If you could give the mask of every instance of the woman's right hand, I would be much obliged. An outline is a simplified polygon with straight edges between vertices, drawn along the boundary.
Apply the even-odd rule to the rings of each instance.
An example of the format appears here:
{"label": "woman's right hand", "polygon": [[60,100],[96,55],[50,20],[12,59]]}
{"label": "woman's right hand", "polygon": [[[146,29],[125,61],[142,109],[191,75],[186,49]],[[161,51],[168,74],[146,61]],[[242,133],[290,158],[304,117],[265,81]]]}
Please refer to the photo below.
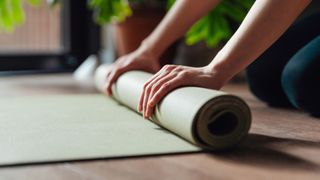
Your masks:
{"label": "woman's right hand", "polygon": [[111,68],[110,69],[106,74],[105,94],[109,95],[113,94],[111,89],[112,85],[117,79],[120,75],[128,71],[135,70],[140,70],[152,73],[156,73],[161,67],[159,62],[159,58],[149,51],[144,46],[140,46],[137,50],[133,52],[121,57],[113,63]]}

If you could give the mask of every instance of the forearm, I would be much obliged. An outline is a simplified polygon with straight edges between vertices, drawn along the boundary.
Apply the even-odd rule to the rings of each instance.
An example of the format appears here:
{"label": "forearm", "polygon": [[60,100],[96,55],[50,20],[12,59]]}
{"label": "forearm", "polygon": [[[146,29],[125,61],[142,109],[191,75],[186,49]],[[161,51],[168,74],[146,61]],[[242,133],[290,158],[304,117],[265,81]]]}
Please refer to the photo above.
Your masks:
{"label": "forearm", "polygon": [[215,71],[220,72],[221,78],[226,82],[256,59],[280,37],[287,29],[297,17],[310,2],[310,0],[257,0],[249,12],[247,16],[237,31],[229,41],[212,61],[209,66]]}
{"label": "forearm", "polygon": [[203,0],[199,1],[189,0],[177,0],[176,2],[156,29],[144,40],[143,45],[147,47],[149,51],[151,51],[156,56],[160,56],[168,46],[172,44],[176,40],[185,34],[185,33],[195,22],[214,8],[214,6],[218,4],[219,0]]}

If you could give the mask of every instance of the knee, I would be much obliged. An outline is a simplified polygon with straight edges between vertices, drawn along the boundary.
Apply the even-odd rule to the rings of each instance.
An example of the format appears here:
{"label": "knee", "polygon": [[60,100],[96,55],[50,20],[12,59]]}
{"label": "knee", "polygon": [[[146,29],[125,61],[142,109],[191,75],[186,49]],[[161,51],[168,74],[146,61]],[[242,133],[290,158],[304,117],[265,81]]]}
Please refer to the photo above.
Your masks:
{"label": "knee", "polygon": [[315,82],[312,82],[312,78],[310,77],[306,77],[308,76],[303,73],[299,73],[295,66],[289,66],[284,69],[281,79],[281,83],[284,91],[287,97],[291,104],[297,108],[317,116],[320,115],[320,96],[319,91],[318,93],[319,88],[316,88]]}
{"label": "knee", "polygon": [[[294,68],[290,67],[287,66],[284,70],[281,77],[281,84],[283,89],[285,93],[292,105],[294,105],[298,109],[301,101],[300,99],[301,99],[303,95],[302,91],[304,91],[303,86],[301,87],[301,82],[302,81],[297,78],[293,72],[294,72]],[[300,87],[302,88],[298,88],[300,89],[297,88]]]}
{"label": "knee", "polygon": [[294,55],[291,59],[287,64],[284,69],[281,76],[281,82],[283,89],[291,103],[296,107],[303,110],[316,115],[320,115],[320,81],[319,77],[320,73],[319,69],[320,65],[320,57],[318,53],[318,49],[320,46],[320,36],[319,36]]}

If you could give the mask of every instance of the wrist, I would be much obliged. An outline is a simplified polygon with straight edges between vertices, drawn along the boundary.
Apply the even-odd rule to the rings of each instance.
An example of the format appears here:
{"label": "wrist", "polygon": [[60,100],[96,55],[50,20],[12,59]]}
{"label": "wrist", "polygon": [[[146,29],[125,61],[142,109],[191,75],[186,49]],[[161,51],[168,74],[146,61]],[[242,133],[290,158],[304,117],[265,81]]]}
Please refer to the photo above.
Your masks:
{"label": "wrist", "polygon": [[236,73],[234,73],[234,68],[229,64],[229,60],[227,60],[227,58],[219,56],[219,53],[212,61],[208,66],[209,71],[213,74],[224,84],[228,82]]}
{"label": "wrist", "polygon": [[153,57],[154,59],[158,59],[159,60],[164,50],[161,49],[159,44],[152,41],[147,38],[148,39],[143,40],[139,48],[140,50],[141,48],[142,52]]}

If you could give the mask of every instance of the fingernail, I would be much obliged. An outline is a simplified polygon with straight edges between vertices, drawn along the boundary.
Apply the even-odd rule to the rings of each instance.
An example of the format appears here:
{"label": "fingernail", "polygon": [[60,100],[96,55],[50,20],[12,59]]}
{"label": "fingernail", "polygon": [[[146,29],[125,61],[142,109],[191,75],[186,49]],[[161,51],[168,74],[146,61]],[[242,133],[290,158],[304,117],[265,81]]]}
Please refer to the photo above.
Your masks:
{"label": "fingernail", "polygon": [[147,111],[145,114],[145,119],[147,120],[149,117],[149,115]]}
{"label": "fingernail", "polygon": [[149,106],[153,107],[154,105],[153,101],[150,101],[149,104]]}

